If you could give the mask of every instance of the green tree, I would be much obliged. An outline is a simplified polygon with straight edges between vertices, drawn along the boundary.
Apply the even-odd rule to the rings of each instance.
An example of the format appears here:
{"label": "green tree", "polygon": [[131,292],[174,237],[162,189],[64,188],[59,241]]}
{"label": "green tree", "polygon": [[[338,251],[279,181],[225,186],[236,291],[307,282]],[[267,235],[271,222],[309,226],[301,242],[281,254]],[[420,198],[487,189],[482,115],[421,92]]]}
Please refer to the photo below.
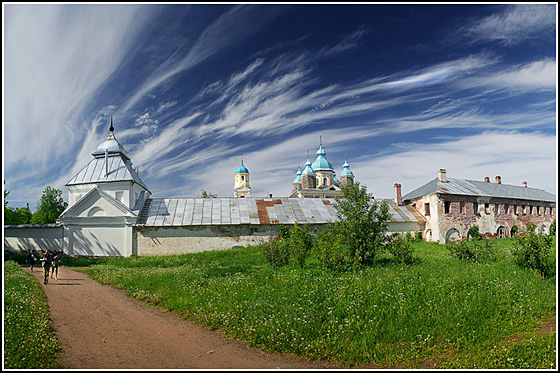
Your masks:
{"label": "green tree", "polygon": [[215,194],[213,194],[202,189],[201,192],[201,197],[204,198],[217,198],[217,195]]}
{"label": "green tree", "polygon": [[31,224],[32,214],[28,207],[21,207],[23,208],[18,208],[14,210],[14,219],[15,221],[11,224]]}
{"label": "green tree", "polygon": [[386,201],[379,201],[374,199],[373,195],[367,193],[367,187],[357,182],[354,185],[342,187],[342,196],[336,197],[336,201],[334,207],[340,222],[336,224],[337,234],[341,234],[352,254],[354,265],[359,266],[371,264],[384,249],[384,234],[387,230],[388,222],[390,218],[389,208]]}
{"label": "green tree", "polygon": [[4,225],[10,225],[29,224],[31,221],[31,217],[32,215],[30,211],[28,205],[27,207],[17,208],[15,209],[7,204],[9,204],[7,198],[10,194],[10,190],[4,189]]}
{"label": "green tree", "polygon": [[[11,192],[4,187],[4,207],[7,207],[8,203],[7,198],[10,193]],[[4,186],[5,184],[5,179],[4,181]]]}
{"label": "green tree", "polygon": [[55,223],[57,219],[66,208],[68,204],[63,199],[61,190],[47,186],[43,192],[36,212],[32,214],[31,223],[34,224],[44,224]]}

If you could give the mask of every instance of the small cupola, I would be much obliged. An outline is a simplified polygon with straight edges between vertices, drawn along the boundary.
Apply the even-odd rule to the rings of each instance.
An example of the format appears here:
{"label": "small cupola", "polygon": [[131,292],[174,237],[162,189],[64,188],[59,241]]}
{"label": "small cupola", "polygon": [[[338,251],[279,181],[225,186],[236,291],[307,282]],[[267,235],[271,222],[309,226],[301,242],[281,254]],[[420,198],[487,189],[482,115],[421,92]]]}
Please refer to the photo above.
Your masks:
{"label": "small cupola", "polygon": [[298,168],[297,170],[295,179],[293,181],[293,189],[298,190],[300,190],[302,186],[302,176],[301,178],[302,172],[300,167],[298,164]]}
{"label": "small cupola", "polygon": [[120,144],[114,135],[113,119],[111,115],[110,133],[106,140],[100,143],[95,151],[92,155],[97,156],[103,156],[107,153],[108,155],[121,153],[126,159],[130,159],[126,154],[126,150]]}
{"label": "small cupola", "polygon": [[345,156],[345,162],[343,166],[343,169],[341,173],[341,183],[345,186],[349,186],[354,184],[354,177],[353,173],[350,169],[350,166]]}

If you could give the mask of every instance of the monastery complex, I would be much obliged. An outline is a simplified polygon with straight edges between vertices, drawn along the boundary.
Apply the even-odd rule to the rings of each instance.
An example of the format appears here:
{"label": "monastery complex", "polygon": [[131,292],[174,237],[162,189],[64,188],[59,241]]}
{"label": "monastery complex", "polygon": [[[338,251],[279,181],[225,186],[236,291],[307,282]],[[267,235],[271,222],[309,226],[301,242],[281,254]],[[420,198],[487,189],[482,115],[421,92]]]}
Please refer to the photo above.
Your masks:
{"label": "monastery complex", "polygon": [[[287,197],[252,197],[250,173],[243,160],[233,175],[233,196],[217,198],[188,197],[170,198],[151,198],[151,191],[141,179],[131,160],[115,136],[112,118],[109,136],[92,153],[93,159],[66,184],[68,191],[68,207],[61,215],[57,224],[37,226],[4,226],[4,249],[12,251],[47,248],[61,250],[67,255],[86,256],[118,256],[175,254],[224,249],[262,242],[278,234],[279,225],[307,224],[311,231],[319,231],[337,219],[332,198],[342,195],[341,187],[355,184],[355,177],[346,158],[341,172],[338,178],[321,141],[313,162],[308,158],[303,168],[298,168]],[[556,217],[556,196],[543,190],[530,187],[525,183],[518,186],[502,183],[500,175],[492,183],[488,176],[479,181],[448,178],[446,170],[440,169],[434,179],[403,196],[401,192],[401,184],[394,183],[394,198],[387,201],[391,216],[388,227],[389,233],[420,232],[423,240],[443,243],[455,240],[468,239],[468,231],[475,224],[485,237],[511,237],[531,223],[535,224],[539,232],[547,234]]]}

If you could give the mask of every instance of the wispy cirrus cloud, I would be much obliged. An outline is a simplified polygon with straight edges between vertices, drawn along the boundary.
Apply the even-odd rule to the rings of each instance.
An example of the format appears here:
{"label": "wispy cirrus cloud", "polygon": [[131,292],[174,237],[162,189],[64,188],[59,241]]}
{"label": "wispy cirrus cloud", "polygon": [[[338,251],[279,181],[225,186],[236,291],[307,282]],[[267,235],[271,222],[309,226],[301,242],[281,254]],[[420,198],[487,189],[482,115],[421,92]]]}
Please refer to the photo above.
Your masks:
{"label": "wispy cirrus cloud", "polygon": [[[357,84],[320,86],[314,79],[311,64],[300,60],[302,68],[293,69],[291,65],[284,70],[279,67],[278,60],[267,60],[264,56],[248,64],[246,69],[234,73],[224,82],[213,82],[194,99],[196,112],[201,114],[182,123],[189,126],[178,131],[171,125],[172,137],[165,130],[153,146],[143,149],[139,158],[150,173],[170,174],[211,164],[212,174],[227,174],[233,172],[237,158],[243,154],[247,166],[260,173],[260,186],[256,187],[255,192],[279,194],[281,189],[273,184],[283,178],[284,185],[292,180],[296,165],[295,152],[302,161],[308,149],[313,157],[319,134],[331,139],[330,150],[336,150],[350,145],[349,139],[359,139],[352,147],[364,146],[364,142],[388,135],[401,135],[416,131],[464,129],[482,131],[508,129],[535,130],[554,122],[554,113],[547,109],[542,112],[513,111],[509,113],[494,113],[483,108],[481,102],[496,100],[507,94],[485,89],[488,84],[499,85],[502,72],[491,74],[499,60],[481,54],[420,69],[399,73],[389,77],[375,77]],[[351,120],[365,114],[370,118],[350,126],[346,124],[339,129],[323,128],[320,124],[329,119]],[[182,143],[207,143],[211,138],[213,145],[197,153],[198,149],[183,150],[174,157],[167,156]],[[221,181],[212,182],[213,192],[229,196],[232,182],[226,177]],[[198,191],[211,176],[194,174],[189,182],[199,182],[198,187],[184,186]],[[254,150],[252,144],[260,138],[276,139],[263,150]],[[482,90],[471,91],[476,84],[463,84],[481,74],[486,76],[477,83]],[[425,108],[414,113],[405,108],[413,102]],[[241,136],[247,140],[234,146],[228,140],[235,136]],[[364,165],[360,170],[364,179],[371,180],[370,173]],[[389,148],[379,152],[373,159],[384,158]],[[393,107],[392,114],[376,117],[375,113],[388,112]],[[467,144],[458,140],[447,142],[459,145]],[[213,115],[201,115],[210,111],[207,107],[212,107]],[[164,143],[165,151],[160,154],[159,149]],[[285,56],[279,56],[279,60],[290,60]],[[497,81],[490,83],[492,76]]]}
{"label": "wispy cirrus cloud", "polygon": [[[396,182],[402,183],[402,194],[408,193],[437,176],[437,172],[440,168],[447,169],[447,177],[483,181],[484,177],[507,176],[503,178],[503,183],[521,186],[523,181],[528,181],[529,186],[542,188],[552,193],[556,192],[555,136],[537,132],[525,133],[514,131],[485,131],[479,134],[441,141],[427,147],[422,143],[396,143],[392,145],[395,150],[386,155],[368,159],[361,159],[350,164],[358,180],[370,186],[369,190],[377,197],[392,198],[392,185]],[[552,174],[543,183],[542,170],[547,170]]]}
{"label": "wispy cirrus cloud", "polygon": [[[59,157],[75,149],[70,146],[76,141],[81,141],[81,126],[84,109],[91,98],[117,68],[125,56],[130,42],[141,29],[146,17],[137,6],[104,5],[72,7],[56,5],[39,5],[9,4],[4,7],[5,13],[4,47],[7,52],[4,56],[4,121],[19,125],[5,127],[5,149],[11,156],[5,161],[6,167],[50,167],[52,157]],[[22,143],[34,151],[21,151]],[[100,23],[108,26],[100,28]]]}
{"label": "wispy cirrus cloud", "polygon": [[[352,52],[375,59],[380,51],[386,56],[398,55],[390,42],[380,43],[376,35],[395,27],[391,22],[379,27],[373,20],[377,13],[364,6],[359,13],[368,11],[372,21],[355,12],[359,23],[339,22],[339,36],[326,44],[313,33],[325,26],[318,22],[294,31],[286,26],[311,8],[222,5],[210,8],[146,6],[111,6],[7,5],[5,29],[5,123],[5,152],[11,182],[17,181],[17,193],[35,194],[40,185],[50,184],[60,188],[91,159],[91,153],[107,136],[109,115],[114,114],[116,133],[152,191],[188,196],[202,188],[223,195],[231,195],[231,176],[242,154],[253,175],[255,195],[287,195],[298,161],[304,162],[307,149],[313,156],[321,134],[329,156],[337,168],[345,151],[358,178],[391,193],[393,183],[404,179],[383,167],[399,168],[393,161],[414,163],[423,159],[427,167],[417,166],[409,172],[423,170],[422,182],[433,172],[430,158],[454,160],[448,168],[460,167],[460,157],[453,157],[453,146],[467,146],[490,157],[494,156],[466,139],[492,146],[476,133],[488,135],[491,140],[517,144],[524,135],[539,147],[549,144],[548,134],[556,131],[556,62],[549,49],[552,26],[550,6],[477,6],[471,13],[495,15],[466,20],[454,14],[452,9],[444,8],[451,25],[464,24],[442,53],[441,43],[426,39],[417,17],[406,18],[406,23],[420,32],[413,38],[422,48],[404,46],[413,56],[409,61],[376,59],[375,68],[352,58]],[[513,49],[537,44],[544,35],[538,54],[528,50],[510,61]],[[22,168],[43,176],[41,181],[31,182],[20,176]],[[364,45],[377,46],[371,50],[359,50]],[[425,8],[415,8],[415,13],[426,12]],[[466,157],[466,151],[458,150],[457,154]],[[399,167],[409,171],[408,163]],[[447,33],[440,27],[438,35]],[[21,151],[27,146],[34,151]]]}
{"label": "wispy cirrus cloud", "polygon": [[557,65],[555,60],[549,58],[544,60],[535,61],[519,66],[515,66],[503,72],[500,72],[486,78],[484,84],[505,87],[515,90],[525,90],[523,89],[536,90],[542,89],[551,90],[556,90],[556,85]]}
{"label": "wispy cirrus cloud", "polygon": [[468,41],[466,43],[490,42],[497,41],[504,45],[514,45],[526,40],[546,36],[551,36],[555,33],[556,19],[556,14],[555,5],[551,4],[549,5],[520,4],[509,6],[501,13],[488,16],[482,19],[473,20],[470,24],[466,25],[459,30],[458,34]]}
{"label": "wispy cirrus cloud", "polygon": [[369,29],[362,24],[357,30],[351,33],[342,36],[340,42],[333,46],[324,47],[315,54],[319,58],[329,57],[334,56],[355,48],[359,45],[359,41],[363,36],[369,32]]}
{"label": "wispy cirrus cloud", "polygon": [[[272,8],[269,12],[263,12],[258,6],[236,6],[232,9],[221,15],[201,32],[184,57],[177,60],[168,60],[154,71],[123,105],[121,111],[125,113],[135,106],[139,101],[159,86],[178,74],[188,70],[213,55],[240,42],[244,41],[272,19],[282,12],[282,7]],[[239,27],[240,24],[247,24],[251,27]]]}

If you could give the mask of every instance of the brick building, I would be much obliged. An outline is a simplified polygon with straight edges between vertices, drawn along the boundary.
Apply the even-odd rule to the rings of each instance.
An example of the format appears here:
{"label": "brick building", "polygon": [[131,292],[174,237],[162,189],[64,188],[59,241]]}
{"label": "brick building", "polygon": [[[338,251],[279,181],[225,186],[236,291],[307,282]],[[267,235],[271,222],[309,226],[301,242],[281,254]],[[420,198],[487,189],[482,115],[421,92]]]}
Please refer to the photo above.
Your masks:
{"label": "brick building", "polygon": [[522,186],[502,184],[501,177],[497,175],[493,183],[488,176],[481,181],[447,178],[445,168],[438,171],[438,177],[402,197],[401,194],[401,184],[395,184],[395,204],[411,205],[426,221],[423,237],[425,241],[433,241],[444,243],[453,240],[467,239],[469,230],[473,225],[477,225],[481,234],[486,237],[511,237],[526,227],[529,222],[535,224],[539,232],[548,234],[551,225],[556,218],[556,196],[541,189],[529,188],[524,181]]}

